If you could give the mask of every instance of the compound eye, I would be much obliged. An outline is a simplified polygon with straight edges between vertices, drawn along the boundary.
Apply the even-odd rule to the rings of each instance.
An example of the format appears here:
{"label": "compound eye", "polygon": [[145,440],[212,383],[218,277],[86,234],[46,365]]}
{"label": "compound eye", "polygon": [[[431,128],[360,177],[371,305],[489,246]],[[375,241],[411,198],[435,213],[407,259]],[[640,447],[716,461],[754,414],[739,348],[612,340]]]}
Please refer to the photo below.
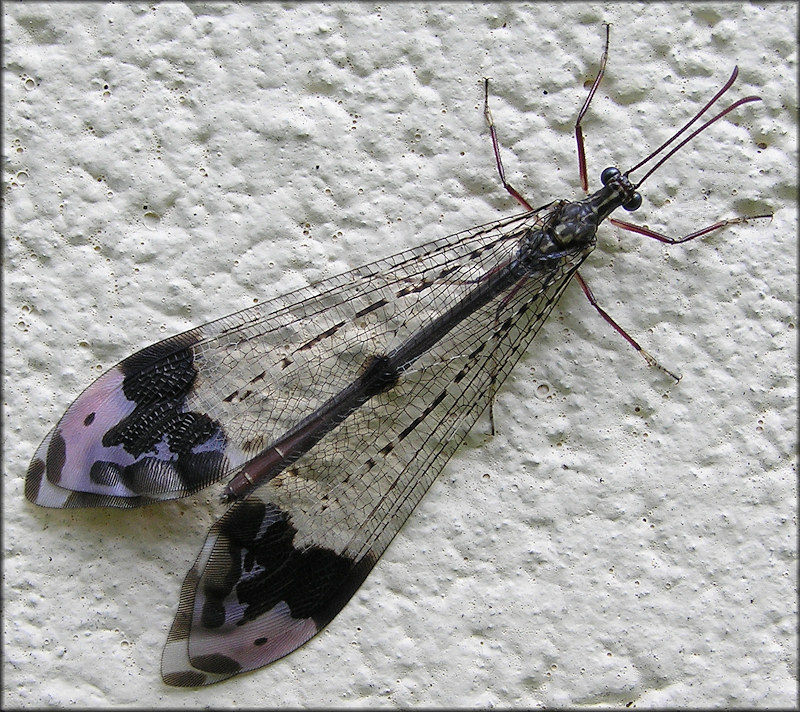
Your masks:
{"label": "compound eye", "polygon": [[608,167],[602,171],[600,178],[603,185],[607,185],[610,181],[620,175],[620,170],[615,167]]}
{"label": "compound eye", "polygon": [[622,206],[625,210],[630,212],[638,209],[642,204],[642,196],[638,192],[634,192],[626,202]]}

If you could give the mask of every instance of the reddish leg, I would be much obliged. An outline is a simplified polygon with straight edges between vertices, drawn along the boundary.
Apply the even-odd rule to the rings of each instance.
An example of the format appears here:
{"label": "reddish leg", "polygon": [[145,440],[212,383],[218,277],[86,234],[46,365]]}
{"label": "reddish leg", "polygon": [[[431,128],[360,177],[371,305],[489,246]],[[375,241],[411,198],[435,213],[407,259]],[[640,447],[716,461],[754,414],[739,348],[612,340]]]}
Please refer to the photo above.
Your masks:
{"label": "reddish leg", "polygon": [[511,196],[515,198],[523,207],[530,211],[534,209],[528,202],[511,184],[506,181],[504,169],[501,159],[499,145],[493,120],[489,106],[488,91],[489,82],[488,78],[484,78],[485,88],[485,99],[484,114],[490,131],[498,172],[503,186]]}
{"label": "reddish leg", "polygon": [[587,97],[578,115],[575,126],[575,135],[576,137],[580,180],[583,191],[588,193],[588,178],[585,153],[585,148],[581,123],[600,83],[604,74],[608,56],[610,29],[610,25],[606,23],[606,36],[604,49],[601,59],[600,68]]}
{"label": "reddish leg", "polygon": [[[498,173],[502,184],[508,193],[528,211],[532,211],[533,207],[506,179],[501,157],[499,144],[493,119],[489,106],[488,78],[484,78],[484,92],[485,96],[484,115],[490,132]],[[496,375],[497,369],[496,367],[492,369],[491,383],[489,387],[492,394],[489,403],[490,434],[495,435],[495,429],[493,409]],[[511,296],[507,296],[498,307],[495,316],[495,328],[499,322],[499,315],[503,307],[508,303]],[[521,286],[527,278],[523,278],[514,288],[511,293],[512,296]]]}
{"label": "reddish leg", "polygon": [[[580,111],[575,124],[580,180],[584,192],[588,192],[588,181],[583,134],[581,123],[603,77],[608,57],[610,26],[606,24],[606,39],[599,70],[587,97]],[[485,97],[484,114],[490,131],[497,168],[502,184],[509,194],[528,210],[534,209],[526,199],[506,180],[495,126],[489,106],[488,91],[489,79],[484,78]],[[680,377],[665,369],[622,328],[613,319],[598,303],[590,289],[579,273],[576,272],[576,278],[590,302],[606,321],[632,345],[645,359],[649,366],[656,366],[678,381]],[[525,281],[521,281],[504,300],[498,308],[495,320],[497,324],[500,311]],[[490,413],[491,433],[495,434],[492,403],[494,398],[490,402]],[[631,229],[642,230],[631,225]]]}
{"label": "reddish leg", "polygon": [[[606,23],[606,34],[605,43],[599,70],[587,97],[578,115],[575,126],[579,168],[579,174],[582,188],[584,192],[588,192],[588,178],[585,153],[585,148],[581,123],[604,75],[608,57],[610,30],[610,25]],[[530,204],[506,179],[494,122],[489,106],[488,91],[489,80],[485,77],[485,97],[484,114],[490,131],[497,168],[503,186],[512,197],[528,210],[534,209]]]}
{"label": "reddish leg", "polygon": [[575,276],[591,305],[595,308],[605,321],[609,323],[645,360],[649,367],[655,367],[662,371],[674,379],[676,383],[680,381],[681,376],[674,373],[664,367],[650,354],[639,345],[637,341],[630,336],[598,303],[591,290],[588,285],[577,271]]}
{"label": "reddish leg", "polygon": [[702,229],[680,238],[672,238],[644,227],[639,226],[611,217],[609,221],[620,228],[672,245],[680,244],[694,239],[731,225],[746,223],[750,220],[757,219],[772,219],[772,214],[761,214],[763,215],[747,216],[730,219],[722,220]]}
{"label": "reddish leg", "polygon": [[[730,225],[745,223],[753,219],[772,218],[772,214],[755,215],[724,220],[680,238],[672,238],[646,228],[609,217],[610,222],[622,228],[657,240],[670,245],[680,244],[700,237]],[[640,346],[597,302],[590,288],[580,274],[576,273],[576,277],[588,300],[600,314],[636,351],[640,353],[650,367],[655,367],[665,372],[677,381],[681,378],[659,364],[657,360]]]}

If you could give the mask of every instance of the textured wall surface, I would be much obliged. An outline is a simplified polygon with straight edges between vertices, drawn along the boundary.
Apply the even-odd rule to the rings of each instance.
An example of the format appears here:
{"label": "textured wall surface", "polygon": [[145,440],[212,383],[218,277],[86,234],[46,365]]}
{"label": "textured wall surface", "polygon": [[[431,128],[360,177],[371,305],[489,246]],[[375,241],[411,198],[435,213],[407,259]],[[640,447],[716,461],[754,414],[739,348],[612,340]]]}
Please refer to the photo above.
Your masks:
{"label": "textured wall surface", "polygon": [[[787,706],[796,703],[796,438],[797,122],[796,9],[793,4],[382,4],[3,4],[4,14],[4,691],[4,707],[74,706],[481,705]],[[23,499],[24,473],[35,448],[71,401],[99,374],[144,345],[349,267],[519,210],[499,184],[482,111],[482,76],[492,77],[493,105],[508,177],[534,205],[579,194],[572,124],[600,58],[604,20],[613,23],[608,72],[584,126],[592,185],[606,165],[631,166],[712,96],[738,63],[741,77],[730,96],[761,95],[687,148],[644,185],[645,206],[632,219],[677,236],[721,218],[774,211],[774,219],[742,225],[672,248],[607,225],[583,272],[603,305],[660,360],[684,375],[678,386],[651,370],[593,311],[574,284],[496,399],[496,437],[481,421],[352,601],[320,636],[273,666],[200,691],[167,688],[159,678],[159,660],[183,578],[220,508],[216,488],[189,500],[132,512],[39,510]]]}

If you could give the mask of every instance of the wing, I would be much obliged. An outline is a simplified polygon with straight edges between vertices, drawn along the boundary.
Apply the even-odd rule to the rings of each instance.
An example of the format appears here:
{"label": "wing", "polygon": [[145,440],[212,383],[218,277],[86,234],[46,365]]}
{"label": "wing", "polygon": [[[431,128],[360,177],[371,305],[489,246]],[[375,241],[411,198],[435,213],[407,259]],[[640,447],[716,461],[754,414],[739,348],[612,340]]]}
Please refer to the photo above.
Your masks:
{"label": "wing", "polygon": [[421,358],[391,390],[374,397],[286,470],[231,507],[212,527],[200,554],[182,585],[179,608],[162,657],[162,678],[176,687],[210,684],[265,665],[293,651],[321,630],[342,608],[352,596],[492,398],[495,391],[530,344],[578,265],[572,265],[546,284],[532,277],[507,297],[477,311]]}
{"label": "wing", "polygon": [[384,353],[434,315],[453,295],[453,290],[465,290],[503,256],[507,258],[520,234],[540,218],[534,211],[434,241],[201,326],[143,349],[110,369],[77,398],[39,447],[26,473],[25,494],[30,501],[45,507],[107,506],[127,508],[187,496],[231,474],[353,380],[372,353]]}

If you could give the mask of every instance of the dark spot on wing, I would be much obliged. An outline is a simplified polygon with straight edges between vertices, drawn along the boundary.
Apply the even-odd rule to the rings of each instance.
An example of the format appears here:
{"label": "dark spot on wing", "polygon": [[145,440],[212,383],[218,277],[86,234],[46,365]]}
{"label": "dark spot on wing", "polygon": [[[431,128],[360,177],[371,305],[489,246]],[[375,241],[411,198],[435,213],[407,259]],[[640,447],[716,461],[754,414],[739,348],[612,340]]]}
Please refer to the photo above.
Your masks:
{"label": "dark spot on wing", "polygon": [[444,279],[452,273],[456,272],[461,269],[462,265],[454,263],[452,266],[444,268],[439,272],[438,279]]}
{"label": "dark spot on wing", "polygon": [[124,377],[122,388],[124,395],[139,406],[145,406],[168,399],[184,397],[189,393],[198,373],[193,365],[194,357],[191,347],[198,343],[199,331],[193,330],[150,346],[123,360],[118,366]]}
{"label": "dark spot on wing", "polygon": [[365,308],[356,313],[356,318],[361,317],[367,314],[388,304],[388,301],[384,299],[380,299],[380,300]]}
{"label": "dark spot on wing", "polygon": [[[221,424],[202,412],[187,410],[186,404],[197,376],[193,348],[203,332],[194,330],[147,347],[121,362],[118,367],[123,376],[121,388],[126,398],[134,404],[134,410],[106,431],[101,438],[102,445],[108,449],[120,448],[137,461],[129,465],[128,459],[110,452],[109,457],[92,462],[89,475],[95,484],[111,487],[120,483],[138,495],[162,495],[169,492],[189,494],[219,479],[228,467],[224,456],[227,440]],[[47,465],[48,473],[55,484],[65,460],[63,439],[56,430],[51,441]],[[88,426],[95,417],[93,412],[83,422]]]}
{"label": "dark spot on wing", "polygon": [[397,292],[396,295],[399,298],[406,296],[410,294],[417,293],[421,292],[431,287],[434,283],[433,281],[423,280],[416,285],[405,287]]}
{"label": "dark spot on wing", "polygon": [[212,673],[229,675],[233,675],[241,671],[241,664],[229,657],[221,654],[210,654],[208,655],[198,656],[190,658],[190,661],[193,666],[201,670]]}
{"label": "dark spot on wing", "polygon": [[123,468],[115,463],[104,461],[95,461],[91,466],[89,473],[90,482],[103,486],[112,486],[121,480]]}
{"label": "dark spot on wing", "polygon": [[63,437],[57,428],[53,433],[48,448],[46,466],[48,479],[55,484],[59,483],[63,474],[63,468],[66,461],[66,444]]}
{"label": "dark spot on wing", "polygon": [[180,412],[183,401],[173,399],[138,408],[132,413],[106,432],[102,440],[103,445],[110,448],[120,446],[137,460],[133,463],[125,466],[112,461],[100,460],[94,462],[90,470],[90,478],[94,483],[111,486],[119,481],[136,494],[161,494],[172,491],[187,494],[198,490],[219,479],[228,467],[224,455],[226,440],[220,425],[204,414],[195,412]]}
{"label": "dark spot on wing", "polygon": [[[296,549],[293,542],[297,532],[288,514],[274,505],[252,499],[242,501],[230,509],[219,523],[220,531],[219,542],[224,542],[224,552],[215,550],[209,564],[219,563],[203,577],[204,606],[201,616],[203,626],[210,628],[220,627],[225,621],[225,603],[231,593],[235,594],[244,612],[238,624],[243,624],[269,611],[282,601],[287,604],[293,618],[328,622],[358,587],[350,585],[353,573],[361,570],[352,559],[338,554],[327,548],[312,546]],[[358,583],[367,575],[365,571]]]}
{"label": "dark spot on wing", "polygon": [[447,395],[447,390],[442,390],[419,416],[414,419],[397,437],[397,441],[402,441],[406,437],[438,406]]}
{"label": "dark spot on wing", "polygon": [[102,444],[106,447],[121,446],[134,457],[139,457],[145,453],[154,452],[157,445],[165,439],[171,453],[178,456],[189,453],[195,447],[204,443],[221,430],[220,425],[204,414],[192,411],[183,412],[184,399],[165,399],[146,406],[137,406],[133,412],[107,431],[102,438]]}
{"label": "dark spot on wing", "polygon": [[297,351],[301,351],[309,349],[321,341],[333,335],[347,322],[343,321],[332,326],[328,329],[310,340],[298,348]]}
{"label": "dark spot on wing", "polygon": [[211,418],[204,414],[190,411],[176,414],[167,426],[164,431],[170,451],[180,456],[191,453],[192,449],[210,439],[214,434],[218,426]]}

